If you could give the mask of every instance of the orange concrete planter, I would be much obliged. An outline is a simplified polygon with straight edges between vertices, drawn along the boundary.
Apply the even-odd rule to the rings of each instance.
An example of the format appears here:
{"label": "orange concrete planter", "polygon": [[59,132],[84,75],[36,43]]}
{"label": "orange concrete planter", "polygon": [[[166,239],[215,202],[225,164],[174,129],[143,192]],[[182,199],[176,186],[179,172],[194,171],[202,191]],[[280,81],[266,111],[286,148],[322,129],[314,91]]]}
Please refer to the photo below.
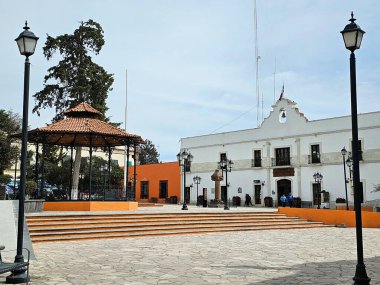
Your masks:
{"label": "orange concrete planter", "polygon": [[[284,214],[288,216],[293,216],[314,221],[322,222],[326,224],[335,225],[339,225],[344,224],[348,227],[355,227],[356,224],[355,219],[355,211],[337,210],[324,209],[294,208],[289,208],[279,207],[277,212]],[[365,228],[380,228],[380,213],[374,212],[362,211],[362,226]]]}
{"label": "orange concrete planter", "polygon": [[138,209],[138,202],[114,201],[110,202],[104,201],[73,201],[51,202],[48,201],[44,203],[44,211],[134,211]]}

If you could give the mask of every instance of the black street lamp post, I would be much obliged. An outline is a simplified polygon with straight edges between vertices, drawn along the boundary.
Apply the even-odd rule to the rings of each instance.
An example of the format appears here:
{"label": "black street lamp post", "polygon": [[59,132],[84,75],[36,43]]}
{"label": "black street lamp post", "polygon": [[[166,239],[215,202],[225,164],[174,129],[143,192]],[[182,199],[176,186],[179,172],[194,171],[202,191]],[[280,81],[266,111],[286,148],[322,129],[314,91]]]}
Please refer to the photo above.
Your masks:
{"label": "black street lamp post", "polygon": [[196,205],[199,206],[198,197],[198,185],[199,185],[201,181],[201,177],[197,175],[198,176],[193,177],[193,180],[196,185],[197,185],[197,192]]}
{"label": "black street lamp post", "polygon": [[318,193],[317,202],[318,202],[317,209],[320,209],[321,203],[321,182],[323,178],[323,175],[321,173],[317,172],[313,174],[313,177],[315,181],[318,185],[318,190],[317,195]]}
{"label": "black street lamp post", "polygon": [[[21,157],[20,174],[19,200],[18,219],[17,246],[17,252],[15,258],[15,262],[24,262],[23,249],[23,239],[24,217],[24,206],[25,192],[26,176],[27,148],[28,134],[27,130],[28,124],[28,115],[29,93],[30,67],[29,56],[33,55],[35,50],[38,38],[29,29],[26,21],[24,31],[14,40],[16,41],[21,55],[25,56],[24,84],[23,101],[22,137]],[[25,268],[20,270],[14,270],[11,275],[6,277],[6,283],[12,284],[25,283],[29,281]]]}
{"label": "black street lamp post", "polygon": [[355,23],[355,19],[352,12],[351,15],[350,23],[346,25],[343,31],[341,31],[344,41],[346,49],[351,50],[350,59],[350,75],[351,97],[351,109],[352,131],[352,152],[353,174],[354,203],[356,222],[357,259],[357,262],[355,275],[353,278],[355,284],[370,284],[370,279],[367,275],[364,262],[363,253],[362,227],[361,206],[361,192],[360,181],[359,158],[358,128],[357,115],[356,81],[356,75],[355,50],[359,49],[361,44],[362,39],[365,32]]}
{"label": "black street lamp post", "polygon": [[177,158],[179,163],[179,165],[183,167],[183,173],[184,179],[183,192],[184,194],[182,210],[188,210],[188,208],[186,202],[186,174],[187,170],[186,169],[188,165],[189,167],[193,159],[193,155],[185,149],[182,151],[181,151],[177,154]]}
{"label": "black street lamp post", "polygon": [[230,209],[228,205],[228,186],[229,186],[228,182],[228,178],[227,173],[232,171],[232,169],[234,162],[230,159],[228,160],[226,156],[224,160],[223,158],[219,163],[219,166],[222,171],[222,175],[224,170],[225,171],[226,183],[226,192],[224,204],[224,210],[228,210]]}
{"label": "black street lamp post", "polygon": [[345,194],[346,200],[346,208],[347,212],[349,210],[348,201],[347,185],[346,168],[346,162],[345,157],[347,153],[347,151],[344,146],[342,150],[341,151],[341,152],[343,159],[344,175]]}

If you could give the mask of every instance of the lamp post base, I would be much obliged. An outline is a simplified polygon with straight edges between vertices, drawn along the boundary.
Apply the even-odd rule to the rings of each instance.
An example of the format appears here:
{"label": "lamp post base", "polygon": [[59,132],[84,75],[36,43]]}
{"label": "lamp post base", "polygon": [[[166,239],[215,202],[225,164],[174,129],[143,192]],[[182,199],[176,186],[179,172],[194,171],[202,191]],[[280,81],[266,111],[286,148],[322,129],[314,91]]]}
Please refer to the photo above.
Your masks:
{"label": "lamp post base", "polygon": [[27,273],[26,269],[20,269],[12,271],[12,274],[6,277],[6,284],[14,284],[27,283],[31,280],[30,279]]}
{"label": "lamp post base", "polygon": [[352,284],[357,285],[366,285],[370,284],[370,280],[371,280],[367,275],[366,271],[365,266],[364,264],[358,264],[356,266],[356,270],[354,278],[353,276],[354,283]]}

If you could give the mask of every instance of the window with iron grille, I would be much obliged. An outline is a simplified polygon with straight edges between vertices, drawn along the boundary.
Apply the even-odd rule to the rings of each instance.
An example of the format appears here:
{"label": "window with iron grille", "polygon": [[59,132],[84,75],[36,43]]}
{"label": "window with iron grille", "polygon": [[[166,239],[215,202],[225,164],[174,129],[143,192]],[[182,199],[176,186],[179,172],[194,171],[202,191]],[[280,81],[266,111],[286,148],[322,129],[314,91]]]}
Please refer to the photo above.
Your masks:
{"label": "window with iron grille", "polygon": [[290,147],[287,147],[283,148],[276,148],[275,150],[276,158],[275,156],[276,166],[283,166],[290,165]]}
{"label": "window with iron grille", "polygon": [[319,144],[314,144],[316,145],[311,145],[311,163],[320,163],[320,148]]}
{"label": "window with iron grille", "polygon": [[141,181],[140,184],[140,199],[148,199],[149,197],[149,182],[147,181]]}
{"label": "window with iron grille", "polygon": [[253,163],[253,167],[261,167],[262,165],[261,150],[254,150],[254,156]]}
{"label": "window with iron grille", "polygon": [[168,196],[168,181],[166,180],[164,181],[160,181],[159,184],[159,198],[167,198]]}

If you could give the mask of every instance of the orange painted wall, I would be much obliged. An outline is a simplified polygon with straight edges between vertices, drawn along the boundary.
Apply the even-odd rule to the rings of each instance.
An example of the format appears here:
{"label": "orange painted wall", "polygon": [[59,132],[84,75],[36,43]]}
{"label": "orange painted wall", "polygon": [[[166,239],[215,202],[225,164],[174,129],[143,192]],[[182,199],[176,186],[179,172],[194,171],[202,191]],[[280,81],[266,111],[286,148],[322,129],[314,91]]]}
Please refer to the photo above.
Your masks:
{"label": "orange painted wall", "polygon": [[[159,203],[164,203],[166,199],[158,199],[159,195],[159,182],[162,180],[168,180],[168,197],[177,196],[179,202],[181,193],[180,188],[180,167],[178,162],[166,162],[168,163],[163,163],[144,165],[137,165],[136,168],[137,177],[136,192],[136,201],[141,202],[150,202],[152,197],[157,198]],[[141,181],[149,181],[149,199],[140,199],[140,193]],[[128,172],[129,182],[133,176],[134,166],[129,166]]]}
{"label": "orange painted wall", "polygon": [[[348,227],[355,227],[356,224],[355,219],[355,212],[353,211],[340,210],[318,209],[289,208],[279,207],[277,212],[284,214],[288,216],[295,216],[300,218],[326,223],[324,224],[337,225],[344,224]],[[365,228],[380,228],[380,212],[374,212],[362,211],[362,226]]]}

